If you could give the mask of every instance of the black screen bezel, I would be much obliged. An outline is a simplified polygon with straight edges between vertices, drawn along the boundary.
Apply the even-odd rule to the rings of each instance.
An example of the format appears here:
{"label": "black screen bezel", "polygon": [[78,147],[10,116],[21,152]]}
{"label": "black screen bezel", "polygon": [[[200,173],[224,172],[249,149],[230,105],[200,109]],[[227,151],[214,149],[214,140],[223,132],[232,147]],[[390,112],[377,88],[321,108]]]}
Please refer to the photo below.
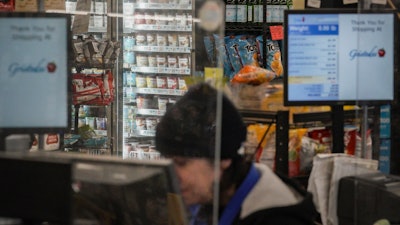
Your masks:
{"label": "black screen bezel", "polygon": [[[78,154],[63,152],[48,152],[44,151],[30,152],[0,152],[0,167],[1,171],[0,178],[8,182],[0,187],[0,198],[3,204],[0,205],[0,217],[20,219],[29,224],[38,224],[42,222],[54,222],[58,224],[73,224],[81,218],[77,213],[76,209],[86,209],[95,212],[100,219],[103,214],[93,204],[84,204],[80,187],[84,183],[90,183],[103,187],[111,188],[103,190],[113,190],[117,187],[123,189],[133,183],[141,184],[143,180],[152,179],[147,173],[142,173],[138,171],[157,171],[162,177],[168,193],[158,193],[150,192],[146,193],[147,197],[151,197],[155,194],[173,194],[177,204],[170,208],[180,223],[173,224],[188,225],[187,215],[180,189],[178,177],[172,160],[168,159],[148,160],[140,160],[136,159],[126,160],[117,157],[105,155],[96,155]],[[115,200],[114,195],[101,195],[108,192],[96,192],[89,190],[95,196],[100,199]],[[122,206],[132,205],[128,202],[140,200],[137,198],[119,198],[117,205]],[[123,212],[133,216],[142,209],[125,207]],[[117,215],[116,208],[109,208],[109,211]],[[131,174],[139,178],[134,181],[128,176]],[[159,190],[157,186],[143,188]],[[126,190],[127,193],[134,194],[133,190]],[[123,221],[123,218],[117,218],[118,221]],[[82,210],[83,214],[88,211]]]}
{"label": "black screen bezel", "polygon": [[[398,37],[397,24],[398,24],[397,20],[396,11],[389,9],[372,9],[366,10],[343,8],[330,8],[328,9],[307,9],[285,10],[284,15],[284,30],[283,51],[283,60],[284,72],[283,81],[284,87],[283,98],[284,106],[315,106],[319,105],[332,106],[357,105],[381,105],[390,104],[394,102],[396,98],[396,92],[395,87],[397,87],[397,81],[396,77],[397,71],[397,54],[396,50],[398,46],[396,41]],[[393,75],[393,95],[392,100],[387,99],[379,100],[364,99],[350,100],[329,100],[317,101],[305,100],[297,101],[289,100],[289,86],[288,82],[289,78],[288,69],[288,35],[288,16],[294,14],[352,14],[350,13],[375,14],[393,14],[394,21],[393,24],[394,37],[393,40],[394,51],[393,68],[394,66]]]}

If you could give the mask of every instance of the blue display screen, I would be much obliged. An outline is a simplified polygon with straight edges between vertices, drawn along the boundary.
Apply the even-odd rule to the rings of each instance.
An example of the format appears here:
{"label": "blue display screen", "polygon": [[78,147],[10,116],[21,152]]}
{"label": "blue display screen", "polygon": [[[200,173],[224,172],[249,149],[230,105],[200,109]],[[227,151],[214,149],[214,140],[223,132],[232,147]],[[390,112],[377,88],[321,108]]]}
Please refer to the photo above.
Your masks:
{"label": "blue display screen", "polygon": [[285,38],[284,42],[285,84],[285,105],[333,105],[349,103],[391,101],[394,97],[394,72],[395,62],[394,58],[395,46],[395,15],[392,11],[372,12],[361,12],[333,9],[329,10],[286,10],[285,15]]}
{"label": "blue display screen", "polygon": [[11,129],[40,129],[63,128],[69,127],[70,109],[69,101],[70,69],[68,59],[69,52],[70,24],[68,15],[32,14],[14,13],[16,14],[0,14],[0,48],[2,52],[0,56],[0,128]]}

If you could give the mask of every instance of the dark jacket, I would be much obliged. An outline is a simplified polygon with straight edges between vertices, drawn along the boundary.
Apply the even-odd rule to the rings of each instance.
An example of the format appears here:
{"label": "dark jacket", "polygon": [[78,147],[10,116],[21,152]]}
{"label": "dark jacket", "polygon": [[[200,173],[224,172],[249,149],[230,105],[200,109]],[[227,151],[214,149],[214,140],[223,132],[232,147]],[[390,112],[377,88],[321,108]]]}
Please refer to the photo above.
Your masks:
{"label": "dark jacket", "polygon": [[309,225],[314,224],[318,214],[314,206],[311,194],[302,188],[290,179],[277,175],[265,165],[261,164],[256,164],[256,168],[261,174],[261,176],[257,183],[246,197],[242,205],[241,211],[240,211],[232,225]]}

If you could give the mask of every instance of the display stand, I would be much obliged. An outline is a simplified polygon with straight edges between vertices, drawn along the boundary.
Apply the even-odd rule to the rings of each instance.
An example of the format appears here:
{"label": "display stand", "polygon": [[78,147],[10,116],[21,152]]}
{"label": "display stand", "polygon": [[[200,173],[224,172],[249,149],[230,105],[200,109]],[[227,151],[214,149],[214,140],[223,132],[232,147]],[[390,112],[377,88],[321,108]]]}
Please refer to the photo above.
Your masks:
{"label": "display stand", "polygon": [[367,155],[367,140],[368,122],[368,107],[365,105],[363,105],[362,108],[362,114],[363,112],[361,123],[361,129],[360,127],[361,133],[361,158],[372,158],[372,152]]}
{"label": "display stand", "polygon": [[343,153],[344,151],[344,113],[343,106],[341,105],[334,105],[336,106],[331,106],[331,110],[332,128],[332,153]]}
{"label": "display stand", "polygon": [[289,141],[289,111],[285,110],[271,111],[247,110],[240,109],[239,111],[242,116],[243,120],[248,123],[260,123],[269,124],[276,123],[276,136],[275,147],[276,151],[275,158],[275,170],[281,174],[286,175],[289,173],[288,166],[288,161],[289,157],[288,155],[287,144]]}
{"label": "display stand", "polygon": [[[332,153],[344,153],[345,146],[344,145],[344,133],[345,115],[342,104],[335,106],[331,106],[332,131]],[[364,105],[362,107],[361,132],[362,141],[361,146],[361,158],[370,158],[373,156],[366,156],[366,145],[368,125],[368,106]]]}
{"label": "display stand", "polygon": [[296,124],[301,123],[305,126],[309,127],[327,124],[331,124],[332,138],[332,153],[344,153],[345,146],[344,145],[344,129],[346,120],[359,119],[361,139],[362,139],[360,157],[363,158],[379,159],[379,152],[377,151],[367,152],[367,142],[369,134],[368,131],[371,125],[371,121],[375,121],[372,124],[372,130],[376,133],[371,135],[373,145],[372,149],[379,149],[380,137],[379,138],[380,120],[380,111],[379,107],[371,107],[366,105],[362,105],[360,110],[343,110],[343,106],[333,106],[329,113],[322,112],[304,113],[293,114],[293,122]]}
{"label": "display stand", "polygon": [[6,137],[9,135],[3,132],[0,132],[0,151],[5,151],[6,149]]}

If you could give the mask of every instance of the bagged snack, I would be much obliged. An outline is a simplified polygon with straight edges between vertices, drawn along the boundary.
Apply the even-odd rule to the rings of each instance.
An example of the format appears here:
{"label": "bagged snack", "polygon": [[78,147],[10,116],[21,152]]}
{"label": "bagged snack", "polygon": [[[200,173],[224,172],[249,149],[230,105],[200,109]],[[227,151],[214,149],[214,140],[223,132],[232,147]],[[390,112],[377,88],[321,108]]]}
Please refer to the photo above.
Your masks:
{"label": "bagged snack", "polygon": [[355,156],[359,158],[372,159],[372,139],[371,134],[372,130],[370,129],[369,128],[366,132],[366,144],[364,152],[362,152],[362,142],[364,141],[363,138],[359,132],[357,132],[356,137],[355,152]]}
{"label": "bagged snack", "polygon": [[103,82],[100,76],[92,76],[84,74],[78,73],[77,74],[73,74],[73,79],[72,83],[73,91],[73,104],[76,105],[85,103],[86,105],[88,102],[97,101],[101,98],[101,89],[103,85]]}
{"label": "bagged snack", "polygon": [[324,127],[316,127],[308,130],[308,137],[309,137],[317,141],[321,144],[325,146],[326,146],[326,152],[324,153],[329,153],[331,152],[332,138],[331,129]]}
{"label": "bagged snack", "polygon": [[258,56],[257,45],[254,38],[251,37],[246,35],[241,35],[243,36],[239,36],[236,38],[237,42],[237,48],[238,54],[243,65],[250,65],[259,66],[258,60]]}
{"label": "bagged snack", "polygon": [[[248,125],[247,130],[248,131],[245,146],[245,152],[248,153],[253,154],[255,160],[258,162],[264,147],[269,140],[272,132],[270,131],[275,129],[274,125],[267,124],[255,123],[256,124],[252,124]],[[250,147],[250,149],[246,149],[246,147]],[[246,151],[246,150],[250,150],[251,151]]]}
{"label": "bagged snack", "polygon": [[344,152],[347,154],[351,155],[355,155],[356,145],[356,138],[358,131],[356,130],[358,130],[356,126],[345,126],[344,129],[344,148],[345,146]]}
{"label": "bagged snack", "polygon": [[242,64],[238,51],[238,44],[237,39],[241,37],[242,36],[228,36],[226,37],[225,38],[225,43],[229,59],[233,69],[236,74],[243,66],[243,62]]}
{"label": "bagged snack", "polygon": [[87,74],[79,73],[73,74],[72,86],[73,98],[73,104],[76,105],[82,104],[95,105],[109,105],[114,99],[114,93],[113,76],[110,70],[105,73],[101,74]]}
{"label": "bagged snack", "polygon": [[205,36],[203,40],[204,42],[206,53],[209,60],[214,66],[216,64],[215,60],[216,54],[216,48],[214,38],[210,35],[206,36]]}
{"label": "bagged snack", "polygon": [[259,36],[257,36],[255,41],[257,49],[258,59],[258,63],[261,67],[263,64],[263,44],[264,46],[263,36],[261,35]]}
{"label": "bagged snack", "polygon": [[1,0],[0,3],[0,12],[4,12],[5,10],[5,12],[10,11],[8,12],[14,11],[15,7],[15,1],[13,0]]}
{"label": "bagged snack", "polygon": [[113,80],[114,80],[112,72],[109,70],[107,70],[103,75],[103,87],[102,100],[101,104],[109,105],[112,101],[113,103],[115,92],[114,94],[115,90]]}
{"label": "bagged snack", "polygon": [[214,39],[216,48],[217,55],[216,53],[217,60],[219,57],[218,58],[219,54],[222,58],[223,62],[224,76],[229,78],[230,80],[233,75],[234,75],[234,71],[230,61],[229,55],[227,51],[225,41],[227,39],[221,37],[217,35],[214,35]]}
{"label": "bagged snack", "polygon": [[278,42],[273,40],[267,39],[266,43],[267,53],[267,59],[266,64],[267,62],[266,68],[272,71],[278,76],[282,76],[283,74],[283,67],[281,59],[281,53],[280,48]]}
{"label": "bagged snack", "polygon": [[293,129],[289,130],[289,134],[288,153],[288,166],[289,174],[288,172],[289,177],[298,176],[300,173],[300,153],[302,146],[302,137],[307,133],[307,129],[303,128],[304,129]]}
{"label": "bagged snack", "polygon": [[246,65],[241,69],[240,69],[238,73],[235,74],[231,80],[231,83],[238,83],[255,85],[259,85],[263,83],[268,82],[275,78],[276,77],[275,73],[271,71],[257,66],[250,65]]}
{"label": "bagged snack", "polygon": [[328,152],[328,150],[327,146],[322,144],[318,141],[306,136],[303,136],[301,140],[301,145],[302,145],[300,153],[300,174],[310,174],[312,169],[314,156],[320,153],[324,153]]}

